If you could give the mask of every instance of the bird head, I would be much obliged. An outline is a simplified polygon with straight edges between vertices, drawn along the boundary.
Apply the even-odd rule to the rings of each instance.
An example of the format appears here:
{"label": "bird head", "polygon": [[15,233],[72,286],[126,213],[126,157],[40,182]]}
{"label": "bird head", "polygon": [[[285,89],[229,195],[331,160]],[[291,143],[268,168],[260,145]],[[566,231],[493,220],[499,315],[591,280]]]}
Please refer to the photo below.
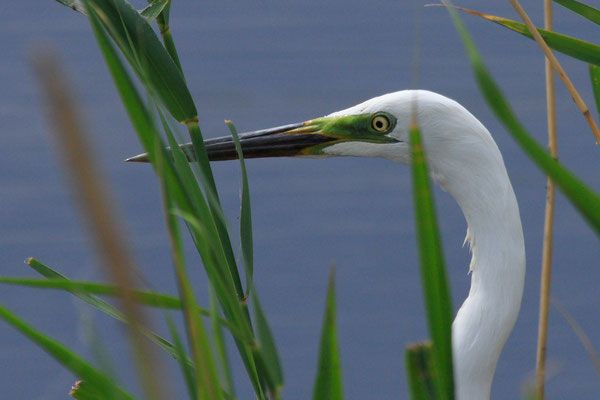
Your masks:
{"label": "bird head", "polygon": [[[405,90],[376,97],[354,106],[322,117],[294,124],[240,134],[239,138],[244,158],[285,157],[311,157],[315,158],[340,156],[379,157],[406,164],[410,162],[410,148],[409,129],[412,121],[416,121],[420,129],[432,176],[444,187],[449,180],[460,179],[471,171],[480,171],[482,165],[495,160],[503,164],[497,146],[484,126],[460,104],[444,96],[425,90]],[[205,147],[210,161],[234,159],[238,157],[233,138],[229,136],[205,140]],[[190,162],[196,159],[192,144],[180,145]],[[147,154],[131,157],[128,161],[148,161]]]}

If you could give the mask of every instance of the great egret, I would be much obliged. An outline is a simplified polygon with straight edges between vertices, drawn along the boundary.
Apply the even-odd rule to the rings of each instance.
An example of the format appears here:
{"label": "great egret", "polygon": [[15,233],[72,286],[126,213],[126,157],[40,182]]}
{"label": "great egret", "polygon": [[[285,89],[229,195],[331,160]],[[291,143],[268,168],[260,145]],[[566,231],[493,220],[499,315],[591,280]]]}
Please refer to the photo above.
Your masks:
{"label": "great egret", "polygon": [[[408,130],[412,115],[416,112],[421,131],[431,177],[456,200],[466,219],[468,227],[465,241],[469,242],[472,254],[470,266],[471,284],[468,296],[460,308],[452,325],[452,339],[456,394],[458,400],[488,400],[494,373],[502,349],[515,323],[519,311],[524,286],[525,266],[525,254],[523,234],[517,201],[500,152],[490,133],[475,117],[457,102],[436,93],[420,90],[405,90],[377,97],[347,109],[309,121],[239,135],[245,158],[292,156],[330,157],[335,156],[379,157],[406,164],[410,163],[410,154]],[[231,137],[205,140],[209,160],[228,160],[238,157]],[[191,144],[181,145],[188,158],[194,161],[194,153]],[[146,155],[142,154],[127,161],[147,161]]]}

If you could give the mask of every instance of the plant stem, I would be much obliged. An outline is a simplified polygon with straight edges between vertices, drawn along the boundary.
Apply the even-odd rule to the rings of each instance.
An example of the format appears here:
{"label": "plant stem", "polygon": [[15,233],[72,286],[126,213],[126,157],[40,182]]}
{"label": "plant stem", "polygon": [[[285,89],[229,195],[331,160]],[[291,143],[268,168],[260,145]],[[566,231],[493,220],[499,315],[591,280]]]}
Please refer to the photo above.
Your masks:
{"label": "plant stem", "polygon": [[[157,23],[159,27],[161,36],[162,36],[164,45],[167,51],[182,74],[183,77],[183,72],[173,38],[172,34],[171,34],[169,22],[167,18],[166,19],[163,12],[157,18]],[[170,8],[170,5],[166,6]]]}
{"label": "plant stem", "polygon": [[546,56],[553,68],[561,79],[590,126],[596,140],[596,144],[600,146],[600,131],[589,110],[585,103],[577,91],[564,70],[546,43],[537,30],[535,26],[525,11],[519,3],[518,0],[509,0],[526,25],[528,29]]}
{"label": "plant stem", "polygon": [[[536,398],[540,400],[544,399],[545,364],[546,360],[549,304],[551,285],[553,226],[555,195],[555,184],[548,176],[545,213],[541,277],[537,351],[536,362]],[[548,141],[551,156],[557,159],[555,100],[554,72],[550,60],[546,57],[545,64]],[[552,0],[544,0],[544,23],[545,29],[551,31],[553,27],[552,18]]]}
{"label": "plant stem", "polygon": [[136,302],[133,289],[134,285],[135,267],[122,232],[118,225],[119,218],[114,213],[105,185],[90,147],[86,140],[86,132],[79,114],[74,96],[68,89],[72,86],[64,79],[66,75],[60,68],[51,53],[39,55],[35,62],[36,70],[44,87],[53,120],[57,140],[68,171],[71,175],[73,187],[80,198],[80,204],[108,276],[115,282],[123,310],[126,317],[130,343],[137,368],[140,383],[146,398],[152,400],[166,399],[163,381],[156,378],[163,376],[159,363],[154,362],[155,358],[152,350],[142,335],[147,325],[147,317]]}

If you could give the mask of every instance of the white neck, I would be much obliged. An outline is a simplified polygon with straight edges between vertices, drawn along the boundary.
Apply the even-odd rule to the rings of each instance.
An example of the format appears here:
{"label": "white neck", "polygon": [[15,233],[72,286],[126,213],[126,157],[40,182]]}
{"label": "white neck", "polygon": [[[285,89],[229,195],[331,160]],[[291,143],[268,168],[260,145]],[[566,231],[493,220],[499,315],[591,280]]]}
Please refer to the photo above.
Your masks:
{"label": "white neck", "polygon": [[410,164],[408,128],[416,110],[431,177],[455,198],[467,220],[468,228],[467,238],[472,250],[470,294],[458,312],[452,327],[456,398],[460,400],[488,400],[494,373],[501,351],[516,321],[522,297],[525,271],[525,255],[523,235],[517,202],[500,151],[487,129],[471,114],[457,102],[432,92],[420,91],[402,91],[385,95],[330,115],[335,116],[386,111],[398,118],[398,124],[390,136],[398,140],[395,144],[382,144],[361,142],[342,142],[324,149],[324,155],[339,156],[379,157]]}
{"label": "white neck", "polygon": [[452,178],[453,183],[446,188],[456,200],[464,214],[468,225],[467,239],[471,247],[472,257],[470,268],[471,284],[469,295],[459,310],[452,327],[456,398],[460,400],[488,400],[494,373],[502,349],[515,323],[520,307],[523,290],[525,271],[525,253],[523,236],[517,201],[503,163],[500,158],[501,164],[494,162],[489,165],[478,164],[479,169],[472,174],[462,172],[461,176]]}

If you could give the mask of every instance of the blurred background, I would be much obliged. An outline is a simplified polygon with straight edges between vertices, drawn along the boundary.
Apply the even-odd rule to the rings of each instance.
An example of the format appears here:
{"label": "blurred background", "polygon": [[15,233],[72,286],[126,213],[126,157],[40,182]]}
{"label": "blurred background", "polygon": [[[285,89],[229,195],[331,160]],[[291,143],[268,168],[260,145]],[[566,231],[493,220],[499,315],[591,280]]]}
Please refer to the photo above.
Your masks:
{"label": "blurred background", "polygon": [[[174,1],[171,10],[171,27],[188,83],[197,105],[205,138],[229,134],[223,120],[232,119],[240,132],[302,121],[342,109],[380,94],[415,87],[437,91],[460,102],[490,129],[502,152],[519,201],[527,249],[527,277],[521,313],[499,361],[491,397],[515,400],[534,371],[545,188],[545,177],[530,162],[488,110],[474,82],[464,51],[446,10],[416,1],[332,1],[324,4],[283,1],[235,2]],[[427,337],[416,253],[409,168],[382,160],[341,158],[324,160],[282,159],[248,160],[255,242],[255,282],[282,357],[286,383],[284,398],[307,399],[312,392],[329,266],[337,269],[338,327],[346,398],[407,398],[403,348]],[[176,294],[157,181],[149,165],[126,164],[122,160],[141,151],[85,17],[51,0],[1,3],[0,120],[0,274],[4,276],[35,276],[23,262],[31,255],[75,280],[103,280],[94,251],[56,151],[30,58],[40,48],[56,48],[79,99],[96,152],[111,188],[139,268],[158,290]],[[99,332],[117,373],[130,389],[134,378],[122,326],[65,293],[1,286],[0,302],[34,325],[91,359],[85,327]],[[598,238],[559,193],[557,200],[552,297],[566,307],[583,327],[595,345],[600,346],[600,278]],[[472,16],[463,15],[481,53],[523,122],[541,144],[546,142],[545,94],[542,53],[533,41]],[[24,337],[0,321],[0,384],[4,398],[64,399],[75,378]],[[600,381],[583,346],[556,310],[550,310],[548,399],[595,398],[600,391]],[[600,149],[572,100],[558,81],[557,94],[559,159],[599,192]],[[462,245],[467,226],[452,198],[436,188],[436,198],[455,310],[467,295],[469,252]],[[236,238],[239,210],[240,176],[237,161],[213,164],[222,201]],[[555,5],[555,30],[597,42],[597,27]],[[586,64],[557,55],[596,118]],[[518,20],[508,3],[461,0],[457,5]],[[190,251],[187,260],[202,303],[208,305],[205,280],[199,259]],[[251,398],[251,388],[232,347],[239,398]],[[185,393],[176,363],[163,355],[173,386]],[[542,1],[522,1],[537,25],[542,25]],[[413,80],[414,47],[419,46],[418,83]],[[158,312],[155,327],[166,334]]]}

